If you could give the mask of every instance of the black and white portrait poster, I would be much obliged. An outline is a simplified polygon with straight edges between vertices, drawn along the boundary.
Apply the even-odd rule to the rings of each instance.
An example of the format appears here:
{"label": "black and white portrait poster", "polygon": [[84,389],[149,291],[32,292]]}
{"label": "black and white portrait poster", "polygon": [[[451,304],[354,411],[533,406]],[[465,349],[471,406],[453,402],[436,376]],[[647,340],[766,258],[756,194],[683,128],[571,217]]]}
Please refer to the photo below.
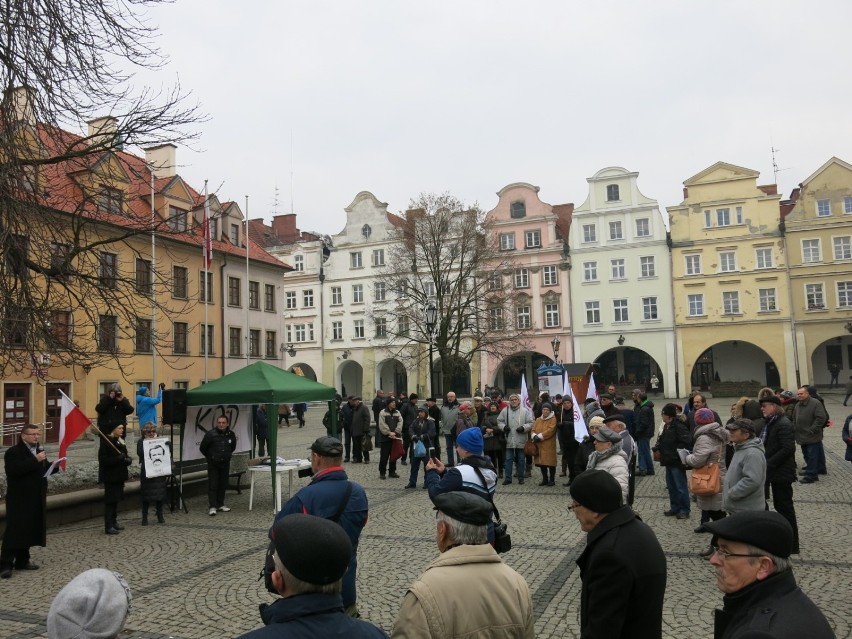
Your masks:
{"label": "black and white portrait poster", "polygon": [[142,440],[143,450],[143,460],[146,478],[152,478],[166,476],[170,475],[172,471],[172,462],[170,449],[165,438],[154,438]]}

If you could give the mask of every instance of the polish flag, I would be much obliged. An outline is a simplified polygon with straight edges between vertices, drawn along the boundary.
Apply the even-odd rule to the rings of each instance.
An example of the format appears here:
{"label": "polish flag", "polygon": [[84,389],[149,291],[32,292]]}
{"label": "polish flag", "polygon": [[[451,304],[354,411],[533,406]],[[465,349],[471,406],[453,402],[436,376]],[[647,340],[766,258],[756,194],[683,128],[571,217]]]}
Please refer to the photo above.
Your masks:
{"label": "polish flag", "polygon": [[208,201],[206,198],[203,213],[203,225],[202,223],[203,236],[202,257],[205,270],[209,270],[212,265],[212,243],[211,226],[209,216],[209,206]]}
{"label": "polish flag", "polygon": [[[87,417],[84,414],[64,392],[60,391],[61,395],[60,402],[60,415],[59,438],[60,445],[59,450],[59,458],[66,457],[67,448],[91,425],[91,420]],[[60,462],[60,466],[64,471],[66,463],[64,460]]]}

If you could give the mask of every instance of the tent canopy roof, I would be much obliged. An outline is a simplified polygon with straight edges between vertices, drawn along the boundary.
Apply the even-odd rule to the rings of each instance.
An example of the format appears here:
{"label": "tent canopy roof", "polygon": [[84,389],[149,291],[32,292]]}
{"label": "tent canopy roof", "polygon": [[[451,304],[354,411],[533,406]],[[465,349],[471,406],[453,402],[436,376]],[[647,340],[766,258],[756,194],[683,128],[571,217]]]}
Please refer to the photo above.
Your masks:
{"label": "tent canopy roof", "polygon": [[225,404],[276,404],[334,400],[336,393],[335,389],[260,361],[187,392],[187,406],[195,406]]}

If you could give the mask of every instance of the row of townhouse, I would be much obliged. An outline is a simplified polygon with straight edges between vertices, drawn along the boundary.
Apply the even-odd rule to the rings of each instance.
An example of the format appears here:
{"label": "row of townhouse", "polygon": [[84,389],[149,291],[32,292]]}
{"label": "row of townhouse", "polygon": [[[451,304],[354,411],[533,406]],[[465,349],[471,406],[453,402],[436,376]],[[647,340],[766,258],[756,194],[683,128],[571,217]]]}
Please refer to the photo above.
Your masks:
{"label": "row of townhouse", "polygon": [[[70,250],[74,228],[83,229],[88,245],[103,244],[77,257],[63,278],[64,302],[51,311],[52,343],[31,354],[25,326],[15,326],[14,309],[3,308],[4,361],[0,389],[3,401],[2,422],[4,426],[30,422],[48,423],[47,441],[57,439],[60,390],[76,401],[93,418],[100,397],[113,382],[121,384],[131,403],[139,386],[154,387],[161,381],[171,388],[191,388],[260,359],[286,367],[287,348],[283,339],[282,290],[283,276],[290,268],[245,236],[243,214],[238,204],[200,193],[176,174],[176,146],[168,144],[146,149],[144,158],[122,150],[107,150],[44,165],[30,175],[41,214],[54,217],[56,242],[50,246],[55,258]],[[58,154],[85,139],[43,124],[24,120],[21,125],[30,129],[47,154]],[[108,294],[98,299],[80,299],[75,290],[84,276],[84,260],[94,261],[91,275]],[[86,140],[115,133],[115,119],[103,118],[91,122]],[[212,255],[209,265],[202,253],[205,200],[210,220]],[[22,236],[15,238],[20,247],[35,253],[40,238]],[[157,232],[128,233],[128,228],[149,228],[153,216]],[[91,351],[77,363],[62,353]],[[104,302],[111,298],[131,309],[131,313]],[[47,277],[39,285],[59,287]],[[11,445],[12,437],[7,435],[1,445]]]}
{"label": "row of townhouse", "polygon": [[[833,369],[852,369],[852,248],[852,165],[833,157],[782,201],[775,185],[759,185],[757,172],[720,161],[684,182],[684,200],[662,215],[658,202],[640,193],[637,173],[610,166],[588,178],[589,192],[582,205],[543,203],[537,187],[527,183],[512,183],[497,192],[498,201],[485,218],[504,262],[476,282],[483,292],[505,291],[511,314],[509,325],[526,331],[523,349],[507,357],[475,357],[468,374],[453,381],[453,390],[466,395],[486,385],[515,390],[543,362],[595,362],[600,382],[649,388],[655,376],[666,396],[682,396],[691,390],[735,381],[787,387],[805,383],[828,384]],[[369,395],[378,389],[432,394],[440,392],[437,360],[431,377],[422,357],[404,357],[387,326],[388,315],[375,310],[394,306],[395,294],[384,263],[403,222],[370,192],[361,192],[346,209],[346,224],[341,232],[328,238],[298,232],[295,214],[277,215],[270,226],[257,219],[251,222],[257,241],[295,270],[284,277],[284,329],[297,354],[291,363],[343,393]],[[505,309],[495,309],[491,320],[496,330],[506,326]]]}

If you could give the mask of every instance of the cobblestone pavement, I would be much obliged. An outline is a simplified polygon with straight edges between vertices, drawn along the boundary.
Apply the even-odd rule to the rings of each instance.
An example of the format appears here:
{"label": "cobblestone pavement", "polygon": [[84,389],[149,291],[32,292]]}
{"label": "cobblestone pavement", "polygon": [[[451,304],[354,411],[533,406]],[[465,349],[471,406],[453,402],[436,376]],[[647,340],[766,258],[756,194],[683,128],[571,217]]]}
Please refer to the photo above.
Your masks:
{"label": "cobblestone pavement", "polygon": [[[139,526],[140,514],[127,512],[121,518],[127,529],[118,537],[104,537],[99,519],[49,530],[47,547],[34,549],[34,561],[43,567],[0,582],[0,636],[11,639],[45,636],[45,616],[53,597],[73,576],[90,567],[104,567],[124,573],[134,594],[133,607],[123,637],[191,639],[235,636],[260,625],[257,604],[272,600],[257,579],[266,544],[266,532],[272,518],[270,485],[257,483],[254,511],[248,512],[248,491],[227,494],[227,502],[234,510],[209,518],[204,497],[189,500],[189,513],[168,513],[166,525]],[[580,583],[575,561],[586,541],[575,519],[567,513],[568,490],[559,483],[556,488],[537,487],[538,480],[499,488],[496,501],[510,526],[514,547],[504,560],[526,578],[533,594],[537,637],[578,637]],[[351,478],[365,485],[370,502],[370,520],[361,539],[358,576],[359,606],[364,617],[390,632],[404,591],[436,554],[433,513],[424,490],[404,490],[408,467],[400,467],[401,479],[379,481],[376,461],[348,467]],[[852,555],[848,552],[852,514],[849,493],[852,465],[844,461],[840,429],[847,413],[835,396],[826,400],[836,425],[825,432],[829,475],[814,484],[794,487],[803,551],[794,561],[798,584],[825,612],[839,639],[852,636],[847,608],[837,604],[837,593],[852,592]],[[636,509],[656,533],[668,557],[668,584],[664,613],[664,637],[712,637],[712,609],[721,602],[709,564],[696,555],[710,539],[692,532],[700,517],[695,509],[686,522],[662,516],[667,504],[663,473],[637,480]],[[305,456],[305,447],[322,431],[315,411],[305,430],[281,428],[286,457]],[[718,409],[731,404],[724,398],[710,402]]]}

